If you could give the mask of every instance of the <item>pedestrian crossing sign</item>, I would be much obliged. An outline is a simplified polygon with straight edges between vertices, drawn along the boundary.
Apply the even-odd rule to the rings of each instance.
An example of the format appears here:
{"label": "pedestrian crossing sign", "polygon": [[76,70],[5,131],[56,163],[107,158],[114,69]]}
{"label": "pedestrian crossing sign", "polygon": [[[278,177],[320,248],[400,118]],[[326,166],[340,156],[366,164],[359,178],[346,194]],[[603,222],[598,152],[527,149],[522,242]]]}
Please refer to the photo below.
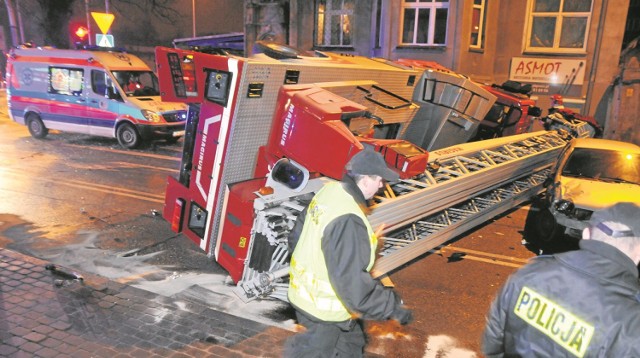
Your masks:
{"label": "pedestrian crossing sign", "polygon": [[99,47],[114,47],[114,39],[113,35],[107,34],[96,34],[96,42]]}

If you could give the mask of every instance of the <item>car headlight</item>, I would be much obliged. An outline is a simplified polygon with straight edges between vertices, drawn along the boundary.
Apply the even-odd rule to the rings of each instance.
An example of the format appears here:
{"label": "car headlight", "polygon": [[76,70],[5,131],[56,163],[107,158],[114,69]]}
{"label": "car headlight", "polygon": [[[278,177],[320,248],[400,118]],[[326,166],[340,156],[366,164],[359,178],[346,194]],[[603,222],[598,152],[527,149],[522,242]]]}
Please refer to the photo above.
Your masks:
{"label": "car headlight", "polygon": [[564,199],[555,203],[555,207],[557,211],[567,215],[575,208],[575,206],[573,202],[569,200]]}
{"label": "car headlight", "polygon": [[144,109],[146,110],[141,110],[142,115],[149,121],[153,123],[159,123],[164,121],[164,118],[159,114],[153,111]]}

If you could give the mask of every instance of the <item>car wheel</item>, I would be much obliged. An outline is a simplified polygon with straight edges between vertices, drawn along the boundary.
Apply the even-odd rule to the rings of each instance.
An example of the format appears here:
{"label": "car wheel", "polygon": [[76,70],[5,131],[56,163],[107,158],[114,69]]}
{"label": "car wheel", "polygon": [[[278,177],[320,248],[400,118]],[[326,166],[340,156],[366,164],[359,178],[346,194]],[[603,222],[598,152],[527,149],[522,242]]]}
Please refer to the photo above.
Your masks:
{"label": "car wheel", "polygon": [[564,233],[565,227],[557,223],[556,219],[548,208],[542,208],[538,214],[538,218],[536,227],[538,232],[539,237],[541,242],[548,243],[557,241],[562,235]]}
{"label": "car wheel", "polygon": [[141,140],[140,136],[134,126],[129,123],[124,123],[117,127],[116,133],[117,139],[120,145],[128,149],[132,149],[137,147],[140,144]]}
{"label": "car wheel", "polygon": [[26,124],[31,135],[35,138],[42,139],[47,135],[49,131],[44,124],[41,119],[37,114],[32,113],[27,116]]}
{"label": "car wheel", "polygon": [[543,199],[535,199],[532,203],[525,222],[524,237],[526,241],[542,248],[548,248],[559,242],[563,238],[565,227],[557,223],[547,204]]}

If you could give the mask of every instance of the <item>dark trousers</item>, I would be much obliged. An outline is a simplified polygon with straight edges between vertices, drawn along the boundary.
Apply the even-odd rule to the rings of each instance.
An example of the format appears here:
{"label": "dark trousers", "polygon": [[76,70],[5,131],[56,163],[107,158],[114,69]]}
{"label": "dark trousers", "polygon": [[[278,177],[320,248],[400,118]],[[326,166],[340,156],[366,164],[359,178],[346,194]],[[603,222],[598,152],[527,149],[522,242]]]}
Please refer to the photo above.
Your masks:
{"label": "dark trousers", "polygon": [[336,323],[313,321],[300,312],[296,311],[298,322],[306,328],[305,332],[299,333],[289,338],[285,345],[284,358],[333,357],[362,357],[366,341],[366,337],[362,327],[362,323],[359,319],[350,323]]}

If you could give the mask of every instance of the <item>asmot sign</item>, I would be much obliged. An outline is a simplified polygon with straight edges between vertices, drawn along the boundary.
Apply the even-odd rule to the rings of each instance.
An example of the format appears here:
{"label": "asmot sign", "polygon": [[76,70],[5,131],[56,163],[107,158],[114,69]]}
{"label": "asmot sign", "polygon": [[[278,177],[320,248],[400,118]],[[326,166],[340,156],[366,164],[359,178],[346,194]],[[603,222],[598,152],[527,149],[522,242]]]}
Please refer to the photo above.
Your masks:
{"label": "asmot sign", "polygon": [[586,61],[582,59],[535,58],[531,57],[513,57],[511,63],[509,79],[515,81],[533,84],[534,93],[558,93],[565,94],[578,90],[583,85],[585,73]]}
{"label": "asmot sign", "polygon": [[583,85],[584,75],[585,60],[561,59],[529,58],[515,57],[511,61],[510,79],[523,82],[553,83],[552,84],[570,83],[574,85]]}

